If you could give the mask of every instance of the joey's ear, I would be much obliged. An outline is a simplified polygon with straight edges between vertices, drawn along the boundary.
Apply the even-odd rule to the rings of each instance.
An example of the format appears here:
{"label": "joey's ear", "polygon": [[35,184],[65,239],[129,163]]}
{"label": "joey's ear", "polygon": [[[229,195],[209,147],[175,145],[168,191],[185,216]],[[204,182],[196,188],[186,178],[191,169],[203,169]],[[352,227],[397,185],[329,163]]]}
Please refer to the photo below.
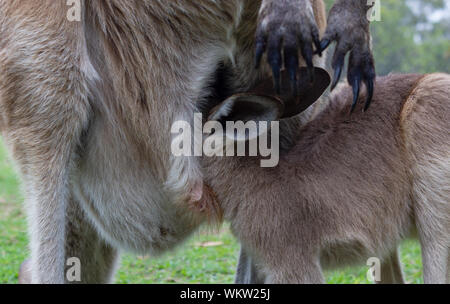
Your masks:
{"label": "joey's ear", "polygon": [[299,74],[298,85],[298,96],[290,100],[286,100],[286,109],[283,118],[286,118],[298,115],[307,109],[319,99],[327,89],[331,82],[331,78],[327,71],[323,69],[319,68],[315,68],[314,75],[314,81],[310,83],[307,68],[300,68]]}
{"label": "joey's ear", "polygon": [[213,121],[225,122],[228,121],[241,121],[245,122],[252,121],[258,122],[261,121],[271,122],[270,121],[278,120],[284,113],[284,104],[276,97],[243,93],[241,94],[237,94],[230,97],[211,110],[208,120]]}
{"label": "joey's ear", "polygon": [[[250,124],[245,127],[249,127],[246,131],[246,133],[235,136],[235,134],[224,134],[228,137],[238,141],[253,139],[266,132],[270,126],[270,122],[278,120],[283,116],[284,110],[284,106],[280,99],[276,97],[245,93],[233,95],[211,110],[208,120],[214,122],[218,122],[225,126],[227,122],[236,122],[240,121],[245,123],[254,122],[256,127],[252,129]],[[267,128],[261,127],[259,122],[267,122]]]}
{"label": "joey's ear", "polygon": [[267,79],[250,91],[256,94],[260,94],[279,97],[282,101],[285,107],[284,113],[282,118],[287,118],[295,116],[299,114],[305,110],[318,100],[327,89],[331,82],[330,76],[326,70],[316,67],[314,70],[314,82],[310,82],[307,68],[300,68],[298,76],[296,94],[293,94],[292,90],[289,86],[290,82],[288,73],[286,71],[282,71],[282,78],[281,82],[282,86],[281,91],[281,95],[276,95],[273,85],[272,79]]}

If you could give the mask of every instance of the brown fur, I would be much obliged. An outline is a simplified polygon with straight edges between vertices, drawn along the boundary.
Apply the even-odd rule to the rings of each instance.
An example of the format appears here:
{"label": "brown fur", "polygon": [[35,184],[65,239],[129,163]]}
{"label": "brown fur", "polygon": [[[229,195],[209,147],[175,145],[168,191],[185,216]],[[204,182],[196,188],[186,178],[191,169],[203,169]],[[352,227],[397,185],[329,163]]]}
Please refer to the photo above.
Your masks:
{"label": "brown fur", "polygon": [[334,94],[328,107],[312,121],[302,128],[291,133],[294,143],[293,147],[281,154],[279,166],[272,168],[260,168],[259,158],[222,158],[204,159],[206,179],[216,193],[224,211],[225,219],[231,222],[233,230],[245,249],[243,255],[251,257],[252,268],[244,261],[247,271],[257,271],[255,280],[276,283],[323,283],[322,269],[364,262],[370,257],[377,257],[384,262],[382,269],[385,282],[401,282],[401,272],[396,252],[399,242],[417,232],[422,245],[425,283],[446,283],[447,262],[450,246],[450,174],[450,136],[448,132],[450,117],[450,76],[443,74],[428,75],[393,75],[381,78],[377,81],[373,107],[368,113],[362,113],[362,108],[357,108],[357,114],[348,115],[353,94],[347,86]]}
{"label": "brown fur", "polygon": [[[136,0],[82,1],[82,22],[69,22],[66,15],[69,8],[64,0],[0,1],[0,126],[2,134],[19,166],[24,183],[29,224],[31,255],[31,279],[25,281],[45,283],[64,283],[64,265],[68,257],[80,257],[82,264],[83,282],[110,282],[118,255],[118,248],[148,253],[159,254],[178,245],[207,219],[206,214],[215,214],[216,204],[206,206],[211,212],[191,211],[189,202],[197,196],[203,177],[197,158],[174,158],[170,152],[170,126],[177,120],[191,121],[194,113],[208,100],[216,72],[222,64],[230,71],[223,84],[232,92],[245,91],[267,73],[267,66],[258,71],[249,68],[254,62],[254,40],[260,1],[240,0],[212,1],[182,0],[166,1]],[[316,11],[318,26],[324,30],[324,12]]]}

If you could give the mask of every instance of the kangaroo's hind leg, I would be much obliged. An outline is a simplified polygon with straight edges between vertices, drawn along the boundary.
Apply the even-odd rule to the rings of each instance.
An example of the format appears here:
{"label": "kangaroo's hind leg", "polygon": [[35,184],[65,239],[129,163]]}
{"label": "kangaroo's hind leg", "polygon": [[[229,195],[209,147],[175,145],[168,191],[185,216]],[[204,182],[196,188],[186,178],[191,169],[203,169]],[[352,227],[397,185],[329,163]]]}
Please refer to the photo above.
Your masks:
{"label": "kangaroo's hind leg", "polygon": [[118,250],[103,240],[75,199],[72,198],[69,202],[66,218],[66,230],[65,247],[66,261],[72,258],[76,258],[80,263],[80,281],[71,281],[71,278],[66,275],[66,283],[100,284],[111,283],[119,260],[119,255]]}
{"label": "kangaroo's hind leg", "polygon": [[[74,199],[70,199],[68,203],[66,216],[65,247],[65,262],[75,258],[79,263],[80,269],[74,269],[73,273],[71,272],[69,277],[66,272],[65,279],[65,283],[100,284],[109,283],[112,281],[119,255],[117,250],[108,244],[101,238],[96,230],[86,217],[86,215]],[[24,284],[28,284],[32,283],[31,272],[31,263],[29,259],[23,263],[19,272],[19,283]]]}
{"label": "kangaroo's hind leg", "polygon": [[401,117],[401,122],[404,132],[407,151],[414,164],[412,168],[414,210],[418,232],[422,248],[424,275],[424,283],[445,283],[447,275],[448,251],[450,244],[450,204],[449,200],[450,194],[450,137],[449,128],[450,106],[448,99],[450,92],[450,76],[445,74],[432,74],[424,77],[419,81],[406,102]]}

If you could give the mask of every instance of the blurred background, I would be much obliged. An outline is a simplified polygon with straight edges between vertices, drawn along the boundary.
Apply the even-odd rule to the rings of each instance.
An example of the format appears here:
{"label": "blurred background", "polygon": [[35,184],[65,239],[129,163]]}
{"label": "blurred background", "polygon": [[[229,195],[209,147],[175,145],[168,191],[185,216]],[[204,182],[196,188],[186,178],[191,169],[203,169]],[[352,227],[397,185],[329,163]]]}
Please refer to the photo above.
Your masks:
{"label": "blurred background", "polygon": [[[384,75],[394,72],[428,73],[437,71],[450,72],[450,0],[381,0],[381,21],[373,22],[371,26],[373,37],[374,52],[378,75]],[[158,258],[125,254],[116,278],[117,283],[232,283],[238,254],[238,245],[226,225],[218,231],[201,231],[177,251]],[[17,274],[20,264],[28,255],[26,225],[22,202],[23,198],[17,177],[0,138],[0,283],[17,283]],[[406,280],[410,283],[422,283],[420,247],[416,241],[408,241],[401,247],[401,254]],[[327,282],[332,283],[369,283],[366,277],[367,267],[350,268],[327,273]],[[332,4],[333,0],[326,0],[328,7]]]}

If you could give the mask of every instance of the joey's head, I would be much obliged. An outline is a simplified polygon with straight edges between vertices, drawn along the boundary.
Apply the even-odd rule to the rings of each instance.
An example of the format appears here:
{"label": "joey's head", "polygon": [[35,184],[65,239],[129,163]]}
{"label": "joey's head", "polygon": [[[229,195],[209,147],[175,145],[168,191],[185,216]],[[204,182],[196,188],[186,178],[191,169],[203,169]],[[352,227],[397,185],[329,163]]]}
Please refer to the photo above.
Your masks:
{"label": "joey's head", "polygon": [[328,72],[320,68],[315,68],[314,75],[314,81],[310,82],[307,68],[300,68],[298,78],[298,86],[294,95],[289,87],[288,74],[286,71],[281,72],[282,82],[281,94],[277,94],[274,88],[272,80],[268,78],[259,83],[248,92],[234,95],[228,98],[210,111],[209,120],[226,121],[235,121],[239,120],[248,121],[256,120],[257,121],[271,119],[276,120],[294,117],[304,111],[317,101],[323,94],[330,84],[331,80]]}
{"label": "joey's head", "polygon": [[[204,128],[205,134],[212,134],[204,141],[205,155],[210,156],[225,156],[260,157],[264,158],[271,157],[269,161],[261,160],[261,167],[272,167],[277,165],[278,156],[273,154],[279,152],[280,140],[291,135],[282,126],[289,123],[287,119],[298,115],[307,109],[318,100],[330,84],[330,75],[324,70],[316,67],[314,81],[310,83],[307,68],[300,69],[297,94],[291,95],[291,90],[282,88],[281,92],[289,92],[284,95],[276,95],[271,78],[261,82],[248,92],[234,95],[228,98],[212,109]],[[283,78],[288,78],[288,73],[282,73]],[[289,84],[288,80],[281,83]]]}

